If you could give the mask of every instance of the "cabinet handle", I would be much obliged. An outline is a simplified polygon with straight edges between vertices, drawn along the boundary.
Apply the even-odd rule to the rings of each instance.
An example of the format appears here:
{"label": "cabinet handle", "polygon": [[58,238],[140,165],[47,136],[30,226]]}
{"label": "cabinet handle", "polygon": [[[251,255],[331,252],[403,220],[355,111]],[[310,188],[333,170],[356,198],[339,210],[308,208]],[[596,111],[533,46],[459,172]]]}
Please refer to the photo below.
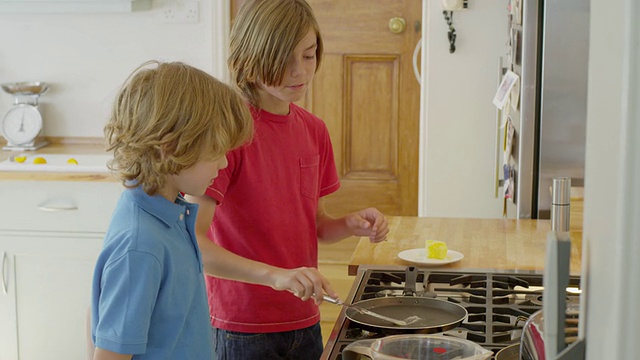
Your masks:
{"label": "cabinet handle", "polygon": [[78,207],[74,205],[58,206],[53,206],[41,205],[36,208],[42,211],[52,212],[69,211],[73,211],[78,210]]}
{"label": "cabinet handle", "polygon": [[6,252],[3,251],[2,260],[2,283],[3,293],[6,295],[8,293],[5,275],[5,270],[7,262],[7,256]]}

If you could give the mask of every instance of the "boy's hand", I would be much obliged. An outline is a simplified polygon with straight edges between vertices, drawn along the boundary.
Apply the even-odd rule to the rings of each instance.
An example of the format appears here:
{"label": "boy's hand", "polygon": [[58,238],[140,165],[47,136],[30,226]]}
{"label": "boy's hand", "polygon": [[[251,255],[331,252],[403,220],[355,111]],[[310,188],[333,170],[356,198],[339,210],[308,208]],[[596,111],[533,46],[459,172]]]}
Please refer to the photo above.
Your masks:
{"label": "boy's hand", "polygon": [[346,224],[354,236],[368,236],[373,244],[386,240],[386,237],[389,231],[387,220],[381,212],[375,208],[367,208],[346,216]]}
{"label": "boy's hand", "polygon": [[287,290],[304,301],[312,298],[317,305],[321,304],[323,300],[323,294],[327,294],[335,298],[339,296],[332,288],[330,282],[315,268],[301,267],[294,269],[279,269],[274,275],[274,285],[271,287],[277,290]]}

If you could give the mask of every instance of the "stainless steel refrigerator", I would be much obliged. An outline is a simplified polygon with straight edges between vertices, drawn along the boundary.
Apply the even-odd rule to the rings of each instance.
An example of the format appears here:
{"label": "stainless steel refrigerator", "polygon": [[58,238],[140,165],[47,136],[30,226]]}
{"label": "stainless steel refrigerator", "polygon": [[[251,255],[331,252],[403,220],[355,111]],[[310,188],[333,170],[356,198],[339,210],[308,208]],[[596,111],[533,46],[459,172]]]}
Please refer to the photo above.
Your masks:
{"label": "stainless steel refrigerator", "polygon": [[587,90],[590,0],[510,0],[509,47],[505,69],[509,69],[520,76],[518,104],[508,109],[515,130],[511,155],[509,161],[511,177],[514,185],[512,198],[506,201],[506,215],[511,218],[549,218],[551,193],[550,189],[553,177],[571,177],[573,186],[583,186],[584,176],[587,105]]}

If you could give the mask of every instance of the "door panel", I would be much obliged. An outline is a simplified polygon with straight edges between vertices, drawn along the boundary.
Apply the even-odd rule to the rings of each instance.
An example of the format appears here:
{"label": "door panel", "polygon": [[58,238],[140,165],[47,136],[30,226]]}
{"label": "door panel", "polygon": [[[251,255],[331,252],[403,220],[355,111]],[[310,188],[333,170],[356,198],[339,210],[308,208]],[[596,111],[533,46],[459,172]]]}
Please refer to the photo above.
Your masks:
{"label": "door panel", "polygon": [[[342,177],[351,180],[368,180],[372,179],[389,180],[397,180],[397,112],[396,93],[394,86],[397,82],[397,57],[365,56],[346,56],[345,61],[346,73],[345,78],[346,102],[345,106],[347,111],[343,119],[344,134],[341,139],[344,143]],[[369,119],[382,118],[389,120],[374,127]],[[375,97],[378,101],[370,104],[371,97]]]}

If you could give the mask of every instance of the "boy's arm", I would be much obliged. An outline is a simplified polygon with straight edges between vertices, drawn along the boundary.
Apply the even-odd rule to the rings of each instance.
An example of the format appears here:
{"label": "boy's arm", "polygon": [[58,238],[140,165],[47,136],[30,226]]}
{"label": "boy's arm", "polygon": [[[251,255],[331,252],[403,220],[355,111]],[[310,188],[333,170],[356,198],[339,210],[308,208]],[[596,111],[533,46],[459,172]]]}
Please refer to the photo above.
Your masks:
{"label": "boy's arm", "polygon": [[368,208],[344,216],[340,218],[334,218],[327,214],[324,207],[324,198],[319,198],[316,216],[317,234],[319,240],[325,242],[330,243],[338,241],[350,236],[365,236],[369,237],[371,242],[375,243],[380,242],[385,240],[389,230],[387,221],[383,214],[375,208]]}
{"label": "boy's arm", "polygon": [[132,355],[115,353],[98,347],[97,346],[94,352],[93,360],[128,360],[132,359]]}
{"label": "boy's arm", "polygon": [[187,195],[185,200],[199,205],[196,221],[196,237],[202,256],[205,271],[208,275],[212,276],[254,284],[269,286],[276,290],[285,290],[290,292],[305,301],[313,297],[317,303],[322,302],[323,292],[333,297],[337,297],[329,282],[317,269],[305,267],[294,269],[283,269],[242,257],[231,252],[216,244],[208,238],[207,234],[212,222],[217,205],[217,201],[207,195],[196,197]]}

